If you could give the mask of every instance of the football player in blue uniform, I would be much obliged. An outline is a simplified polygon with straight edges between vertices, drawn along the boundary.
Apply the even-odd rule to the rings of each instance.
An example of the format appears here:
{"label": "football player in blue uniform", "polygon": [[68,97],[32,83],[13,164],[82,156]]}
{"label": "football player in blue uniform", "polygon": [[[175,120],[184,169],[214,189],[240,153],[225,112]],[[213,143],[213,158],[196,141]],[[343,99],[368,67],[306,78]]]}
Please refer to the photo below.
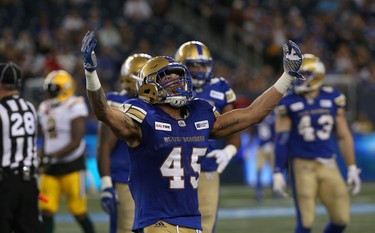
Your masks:
{"label": "football player in blue uniform", "polygon": [[306,81],[296,80],[293,90],[282,99],[276,109],[277,115],[275,126],[276,132],[275,156],[274,181],[273,187],[274,191],[286,196],[283,172],[288,159],[290,163],[291,183],[297,214],[297,220],[296,233],[306,233],[311,232],[315,216],[316,201],[318,197],[327,210],[330,220],[325,229],[324,233],[333,233],[342,232],[349,221],[350,210],[349,197],[347,188],[336,163],[336,157],[337,153],[335,137],[336,133],[340,151],[348,167],[347,181],[352,190],[352,194],[359,193],[361,185],[359,174],[360,170],[356,167],[352,136],[347,123],[344,109],[346,102],[344,95],[332,87],[322,85],[325,73],[324,65],[319,58],[311,54],[304,54],[300,72],[306,77]]}
{"label": "football player in blue uniform", "polygon": [[274,163],[274,147],[275,129],[274,131],[275,123],[275,115],[273,110],[262,122],[257,125],[256,129],[257,135],[259,142],[257,150],[256,161],[256,168],[257,174],[256,172],[257,180],[256,178],[255,196],[256,200],[261,201],[263,198],[263,186],[261,178],[262,176],[262,171],[267,162],[273,170]]}
{"label": "football player in blue uniform", "polygon": [[[175,60],[185,65],[191,74],[193,86],[197,98],[204,99],[214,106],[220,114],[230,111],[234,109],[233,104],[236,100],[236,96],[229,84],[223,77],[214,77],[213,70],[213,60],[210,51],[206,45],[197,41],[190,41],[181,45],[178,49],[175,55]],[[207,152],[207,156],[203,157],[201,167],[201,171],[198,188],[199,209],[202,216],[202,224],[203,232],[209,233],[214,232],[219,202],[219,187],[220,181],[219,176],[240,147],[240,134],[234,134],[226,139],[227,144],[224,149],[218,149],[217,140],[210,140],[210,146]]]}
{"label": "football player in blue uniform", "polygon": [[[97,165],[101,178],[101,206],[110,216],[110,233],[131,233],[134,216],[134,202],[129,190],[128,183],[130,161],[126,143],[116,137],[109,127],[99,121],[98,130]],[[133,77],[137,77],[139,72],[143,66],[151,57],[149,54],[138,53],[130,56],[125,60],[121,68],[120,84],[122,89],[120,92],[109,92],[107,95],[108,105],[118,109],[122,103],[131,98],[137,98],[136,81]]]}
{"label": "football player in blue uniform", "polygon": [[209,146],[208,138],[222,138],[241,131],[252,125],[260,122],[277,104],[295,77],[300,77],[298,70],[302,62],[302,55],[297,45],[290,41],[283,47],[284,55],[284,72],[277,82],[260,96],[248,107],[231,111],[221,115],[217,112],[216,108],[204,100],[195,98],[190,73],[183,64],[176,62],[172,58],[164,56],[158,56],[151,59],[146,63],[140,72],[139,77],[143,80],[138,89],[138,97],[126,101],[120,110],[109,107],[105,95],[96,72],[97,63],[94,50],[96,43],[93,31],[89,31],[83,39],[81,50],[83,57],[83,64],[85,69],[87,94],[92,108],[98,119],[108,125],[116,135],[127,142],[130,159],[130,172],[129,187],[135,202],[135,213],[133,231],[138,232],[175,232],[194,233],[201,232],[201,217],[198,207],[198,182],[201,166],[201,159],[205,156]]}

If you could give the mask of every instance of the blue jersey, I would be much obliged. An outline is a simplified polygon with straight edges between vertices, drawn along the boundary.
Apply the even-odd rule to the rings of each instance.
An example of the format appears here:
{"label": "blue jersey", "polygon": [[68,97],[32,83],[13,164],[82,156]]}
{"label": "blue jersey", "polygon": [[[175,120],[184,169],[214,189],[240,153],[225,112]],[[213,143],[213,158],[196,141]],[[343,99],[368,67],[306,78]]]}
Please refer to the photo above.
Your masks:
{"label": "blue jersey", "polygon": [[[128,152],[128,148],[126,142],[122,140],[118,140],[115,146],[111,151],[110,168],[110,173],[111,177],[114,182],[124,183],[128,183],[129,173],[130,160]],[[118,108],[127,100],[131,98],[131,97],[127,95],[123,92],[108,92],[107,97],[108,103],[111,107]]]}
{"label": "blue jersey", "polygon": [[332,158],[336,153],[336,144],[333,132],[335,125],[335,120],[338,108],[345,107],[346,103],[345,96],[337,90],[331,87],[322,87],[318,96],[313,99],[304,98],[303,96],[292,93],[288,93],[280,102],[277,108],[277,114],[286,114],[292,119],[292,125],[288,147],[289,152],[289,156],[310,159],[319,157],[324,158]]}
{"label": "blue jersey", "polygon": [[[235,94],[225,79],[220,77],[218,77],[211,80],[209,84],[203,86],[201,90],[196,90],[196,97],[207,100],[211,105],[215,106],[218,112],[222,113],[223,108],[229,104],[233,104],[235,102],[236,98]],[[216,158],[210,158],[204,157],[202,164],[202,171],[216,171],[218,165],[216,162]],[[210,140],[210,145],[208,153],[213,150],[217,148],[217,140]]]}
{"label": "blue jersey", "polygon": [[209,135],[214,122],[219,113],[205,100],[197,99],[190,102],[186,105],[189,113],[185,119],[176,120],[156,106],[147,103],[140,99],[132,99],[125,102],[124,111],[127,115],[140,124],[142,135],[141,143],[137,147],[129,148],[131,163],[129,186],[135,203],[135,214],[133,230],[140,229],[153,224],[160,220],[176,225],[197,229],[201,229],[201,217],[198,207],[198,198],[197,191],[201,160],[207,152]]}
{"label": "blue jersey", "polygon": [[257,125],[257,133],[259,141],[259,146],[261,147],[267,144],[271,143],[273,144],[274,143],[275,131],[275,116],[274,111],[273,111],[269,113],[266,118],[264,118],[262,122]]}

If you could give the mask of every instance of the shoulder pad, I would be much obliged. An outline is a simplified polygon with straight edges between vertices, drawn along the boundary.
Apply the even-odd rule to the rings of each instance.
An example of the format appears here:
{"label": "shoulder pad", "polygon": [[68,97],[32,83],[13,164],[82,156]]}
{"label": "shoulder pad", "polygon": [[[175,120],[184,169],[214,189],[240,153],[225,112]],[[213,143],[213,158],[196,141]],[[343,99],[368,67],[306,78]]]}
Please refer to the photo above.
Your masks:
{"label": "shoulder pad", "polygon": [[43,101],[39,104],[38,108],[38,112],[44,111],[46,107],[46,105],[45,101]]}
{"label": "shoulder pad", "polygon": [[219,78],[215,77],[211,79],[210,84],[214,84],[219,82],[221,80]]}
{"label": "shoulder pad", "polygon": [[339,96],[334,99],[335,104],[339,107],[345,107],[346,105],[346,98],[344,94],[340,94]]}
{"label": "shoulder pad", "polygon": [[331,86],[324,86],[323,85],[322,90],[328,93],[330,93],[334,92],[334,88]]}
{"label": "shoulder pad", "polygon": [[119,110],[123,112],[131,118],[139,123],[142,123],[145,118],[147,114],[147,111],[140,106],[136,106],[136,102],[135,102],[132,104],[133,101],[128,101],[121,105],[121,106]]}
{"label": "shoulder pad", "polygon": [[85,102],[83,98],[84,97],[78,96],[80,97],[74,96],[75,97],[71,98],[71,102],[67,104],[69,105],[68,106],[69,108],[77,104],[83,104],[81,103],[85,104]]}

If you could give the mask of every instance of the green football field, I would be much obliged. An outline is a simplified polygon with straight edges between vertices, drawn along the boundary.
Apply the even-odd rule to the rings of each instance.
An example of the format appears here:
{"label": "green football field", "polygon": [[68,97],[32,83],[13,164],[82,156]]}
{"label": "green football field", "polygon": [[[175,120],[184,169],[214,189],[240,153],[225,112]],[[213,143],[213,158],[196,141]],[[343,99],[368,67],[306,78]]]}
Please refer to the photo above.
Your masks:
{"label": "green football field", "polygon": [[[295,223],[293,203],[291,199],[275,199],[271,197],[270,191],[266,189],[264,200],[260,202],[255,201],[253,196],[254,190],[248,186],[222,186],[219,216],[216,233],[271,233],[275,232],[282,233],[289,233],[293,232]],[[350,233],[371,233],[375,232],[375,183],[363,183],[362,192],[357,196],[352,197],[352,213],[351,222],[345,232]],[[94,222],[97,233],[103,233],[108,232],[108,216],[101,210],[98,194],[89,194],[89,209],[90,215]],[[75,233],[82,232],[71,216],[67,213],[64,200],[63,201],[60,210],[56,218],[55,233]],[[327,216],[323,207],[319,205],[317,209],[317,216],[313,230],[314,233],[322,232],[327,221]]]}

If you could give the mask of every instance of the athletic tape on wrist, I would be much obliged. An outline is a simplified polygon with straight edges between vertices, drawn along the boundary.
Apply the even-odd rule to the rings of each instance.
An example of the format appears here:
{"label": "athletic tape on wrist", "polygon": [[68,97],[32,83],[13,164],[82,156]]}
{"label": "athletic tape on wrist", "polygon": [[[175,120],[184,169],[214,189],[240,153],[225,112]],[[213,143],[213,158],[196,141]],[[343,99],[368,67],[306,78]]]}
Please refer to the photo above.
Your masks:
{"label": "athletic tape on wrist", "polygon": [[85,69],[86,83],[86,89],[92,91],[96,91],[100,89],[101,88],[101,84],[96,71],[90,72],[86,70]]}
{"label": "athletic tape on wrist", "polygon": [[277,89],[277,91],[283,94],[287,91],[290,85],[294,78],[294,77],[285,72],[282,75],[276,82],[273,86]]}
{"label": "athletic tape on wrist", "polygon": [[101,189],[104,190],[104,189],[113,187],[112,180],[110,176],[105,176],[101,177]]}

